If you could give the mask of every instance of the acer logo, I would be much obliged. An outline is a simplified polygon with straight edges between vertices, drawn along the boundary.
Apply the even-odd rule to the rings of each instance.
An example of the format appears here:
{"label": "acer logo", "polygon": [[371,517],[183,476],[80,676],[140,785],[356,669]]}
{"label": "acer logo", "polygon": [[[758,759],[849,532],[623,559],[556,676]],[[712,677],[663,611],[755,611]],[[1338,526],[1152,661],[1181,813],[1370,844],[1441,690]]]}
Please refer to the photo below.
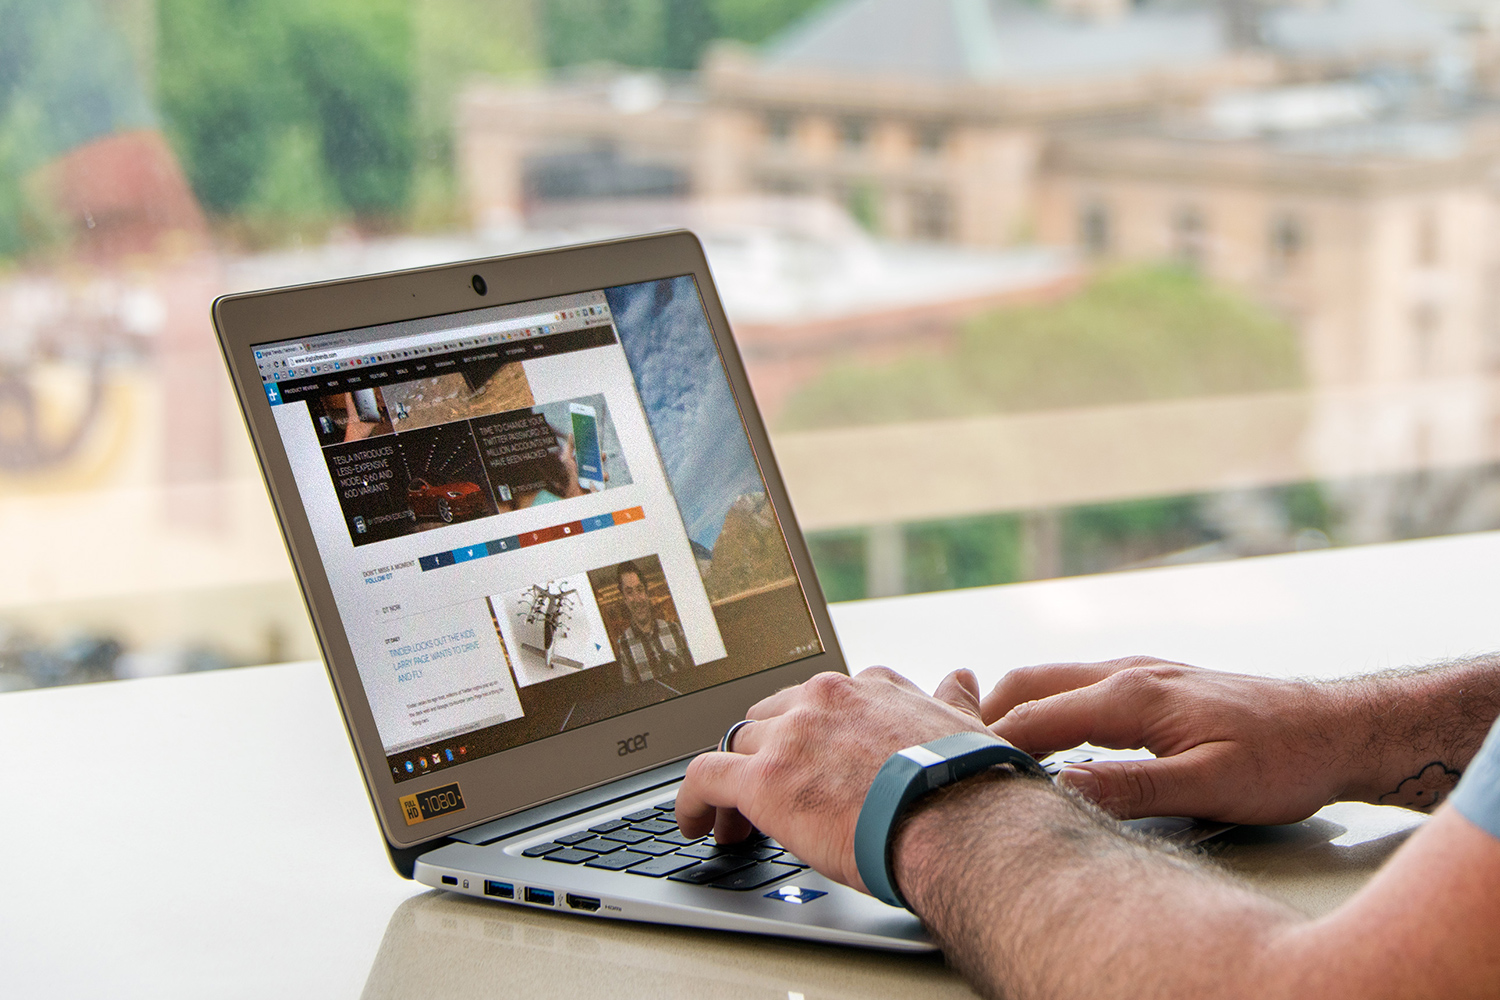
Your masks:
{"label": "acer logo", "polygon": [[647,739],[650,732],[646,732],[617,742],[617,755],[622,757],[647,748]]}

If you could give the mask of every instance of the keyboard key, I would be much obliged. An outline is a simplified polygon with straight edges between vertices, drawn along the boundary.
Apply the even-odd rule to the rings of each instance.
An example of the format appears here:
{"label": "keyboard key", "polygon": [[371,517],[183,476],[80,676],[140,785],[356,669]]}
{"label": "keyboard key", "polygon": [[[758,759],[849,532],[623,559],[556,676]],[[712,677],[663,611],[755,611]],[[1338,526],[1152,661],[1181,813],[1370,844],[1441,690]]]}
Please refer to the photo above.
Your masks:
{"label": "keyboard key", "polygon": [[626,821],[633,823],[642,821],[653,820],[658,814],[658,809],[650,808],[624,814],[621,818]]}
{"label": "keyboard key", "polygon": [[573,833],[565,834],[555,838],[557,843],[571,846],[586,840],[590,839],[595,835],[590,831],[580,831]]}
{"label": "keyboard key", "polygon": [[611,854],[598,857],[586,862],[586,866],[610,870],[622,870],[650,860],[655,860],[648,855],[628,850],[624,850]]}
{"label": "keyboard key", "polygon": [[782,852],[778,849],[755,845],[737,844],[724,846],[725,853],[758,861],[767,861],[772,859]]}
{"label": "keyboard key", "polygon": [[631,828],[650,835],[668,833],[678,830],[677,822],[669,820],[646,820],[634,822]]}
{"label": "keyboard key", "polygon": [[693,867],[671,876],[671,880],[705,885],[740,869],[752,866],[753,862],[747,859],[726,855],[699,863]]}
{"label": "keyboard key", "polygon": [[618,850],[624,846],[621,842],[608,840],[595,837],[571,846],[584,850],[602,854]]}
{"label": "keyboard key", "polygon": [[675,808],[676,804],[675,799],[657,803],[653,808],[659,811],[670,813],[675,812]]}
{"label": "keyboard key", "polygon": [[703,860],[715,858],[728,853],[725,849],[712,841],[708,841],[682,848],[677,852],[683,856]]}
{"label": "keyboard key", "polygon": [[625,827],[629,824],[622,820],[611,820],[593,826],[588,829],[599,834],[605,834]]}
{"label": "keyboard key", "polygon": [[757,888],[793,874],[800,874],[802,870],[798,867],[770,862],[760,862],[725,876],[711,883],[714,887],[733,890],[745,890]]}
{"label": "keyboard key", "polygon": [[662,842],[684,847],[701,842],[704,838],[693,838],[687,837],[679,832],[672,832],[659,834],[656,839]]}
{"label": "keyboard key", "polygon": [[561,849],[566,845],[553,842],[531,846],[522,852],[523,856],[528,857],[539,857]]}
{"label": "keyboard key", "polygon": [[670,855],[657,857],[630,868],[630,873],[658,878],[671,875],[697,863],[695,859]]}
{"label": "keyboard key", "polygon": [[565,848],[545,856],[546,860],[569,864],[581,864],[599,856],[594,853],[573,848]]}
{"label": "keyboard key", "polygon": [[626,827],[603,835],[605,839],[621,842],[627,844],[635,844],[651,839],[651,834]]}
{"label": "keyboard key", "polygon": [[786,852],[783,852],[773,860],[779,863],[791,865],[801,868],[806,868],[810,867],[806,862]]}
{"label": "keyboard key", "polygon": [[653,841],[646,841],[632,845],[631,850],[657,856],[672,854],[678,852],[678,848],[674,845]]}

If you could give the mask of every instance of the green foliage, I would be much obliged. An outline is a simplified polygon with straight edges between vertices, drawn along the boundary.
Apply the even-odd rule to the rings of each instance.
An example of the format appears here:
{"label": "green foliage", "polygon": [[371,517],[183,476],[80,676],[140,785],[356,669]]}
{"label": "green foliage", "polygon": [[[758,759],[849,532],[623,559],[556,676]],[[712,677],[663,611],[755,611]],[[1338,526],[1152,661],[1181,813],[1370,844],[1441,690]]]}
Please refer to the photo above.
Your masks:
{"label": "green foliage", "polygon": [[203,205],[218,213],[265,210],[254,203],[255,193],[282,187],[267,175],[285,170],[298,144],[313,136],[322,168],[343,206],[364,216],[398,213],[408,200],[415,150],[413,126],[413,28],[407,2],[398,0],[159,0],[158,94],[168,130]]}
{"label": "green foliage", "polygon": [[465,83],[477,74],[499,77],[527,76],[537,72],[542,64],[531,0],[414,0],[416,97],[417,129],[424,156],[444,154],[454,120],[455,98]]}
{"label": "green foliage", "polygon": [[846,197],[846,206],[852,218],[867,232],[876,233],[880,228],[880,217],[878,193],[873,184],[862,182],[851,185]]}
{"label": "green foliage", "polygon": [[539,0],[545,55],[549,65],[559,67],[597,62],[609,62],[632,66],[661,66],[663,61],[665,13],[663,0]]}
{"label": "green foliage", "polygon": [[809,534],[807,540],[809,551],[814,563],[820,585],[827,600],[832,601],[856,600],[866,596],[865,549],[863,533],[846,531]]}
{"label": "green foliage", "polygon": [[688,70],[696,69],[708,44],[716,38],[734,39],[754,44],[769,39],[827,0],[539,0],[538,5],[547,64],[558,67],[604,62],[630,66]]}
{"label": "green foliage", "polygon": [[1215,536],[1202,522],[1202,498],[1195,496],[1178,496],[1072,508],[1063,512],[1061,534],[1063,575],[1102,572],[1213,541]]}
{"label": "green foliage", "polygon": [[1003,514],[908,525],[905,529],[906,555],[906,590],[911,593],[946,590],[1011,582],[1022,578],[1024,574],[1021,523],[1019,515]]}
{"label": "green foliage", "polygon": [[1072,407],[1291,388],[1303,382],[1296,331],[1265,310],[1186,271],[1161,266],[1117,271],[1100,276],[1084,291],[1059,302],[1001,309],[978,318],[963,329],[955,349],[942,355],[914,357],[884,365],[841,364],[793,395],[778,422],[785,428],[849,425]]}
{"label": "green foliage", "polygon": [[827,5],[828,0],[711,0],[711,5],[721,37],[730,38],[753,44],[761,43],[794,24],[816,8]]}
{"label": "green foliage", "polygon": [[302,84],[321,135],[323,160],[345,204],[359,215],[378,215],[402,210],[407,203],[415,154],[412,106],[413,80],[413,33],[408,4],[402,0],[322,0],[291,26],[289,33],[289,61],[294,77]]}

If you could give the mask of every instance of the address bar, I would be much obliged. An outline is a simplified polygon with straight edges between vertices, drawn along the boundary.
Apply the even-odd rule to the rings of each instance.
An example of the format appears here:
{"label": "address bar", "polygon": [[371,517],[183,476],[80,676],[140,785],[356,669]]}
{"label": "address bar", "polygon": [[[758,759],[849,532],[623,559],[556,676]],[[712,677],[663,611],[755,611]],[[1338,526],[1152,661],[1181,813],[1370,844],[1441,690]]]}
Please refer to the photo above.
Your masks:
{"label": "address bar", "polygon": [[343,360],[348,358],[406,350],[434,345],[471,336],[480,336],[560,322],[560,314],[555,312],[495,321],[429,333],[313,352],[286,359],[287,367],[293,368],[305,365]]}

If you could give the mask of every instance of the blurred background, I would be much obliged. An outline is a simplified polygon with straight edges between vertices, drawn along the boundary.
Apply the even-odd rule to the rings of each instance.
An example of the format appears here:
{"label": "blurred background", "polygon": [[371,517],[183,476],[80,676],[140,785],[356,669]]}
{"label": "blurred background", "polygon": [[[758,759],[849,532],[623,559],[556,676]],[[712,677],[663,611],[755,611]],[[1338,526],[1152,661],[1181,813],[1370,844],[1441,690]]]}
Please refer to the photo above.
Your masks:
{"label": "blurred background", "polygon": [[702,236],[826,591],[834,601],[1500,528],[1500,0],[242,0],[0,0],[0,621],[0,691],[313,657],[317,652],[212,336],[207,305],[226,292],[419,265],[683,225]]}

